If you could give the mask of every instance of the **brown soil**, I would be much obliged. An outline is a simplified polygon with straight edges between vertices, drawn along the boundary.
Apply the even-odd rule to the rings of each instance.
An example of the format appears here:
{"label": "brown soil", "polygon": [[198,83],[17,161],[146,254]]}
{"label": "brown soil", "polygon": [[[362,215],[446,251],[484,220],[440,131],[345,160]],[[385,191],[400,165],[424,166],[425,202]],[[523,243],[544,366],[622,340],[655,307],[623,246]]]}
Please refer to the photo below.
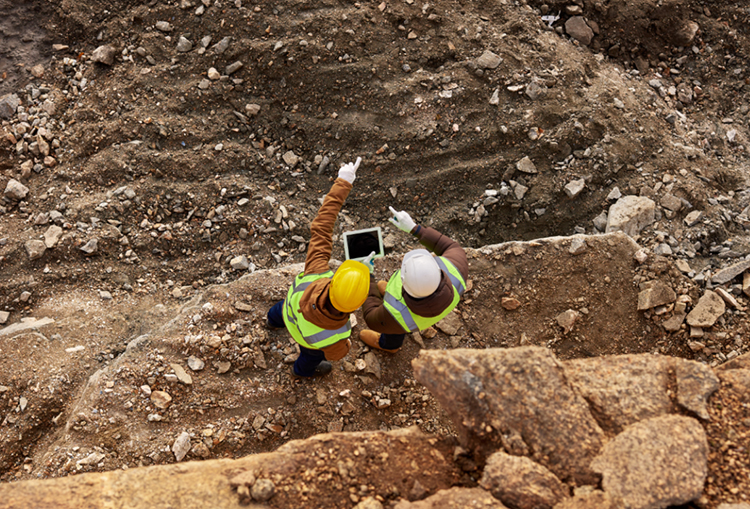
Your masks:
{"label": "brown soil", "polygon": [[[11,324],[26,316],[55,318],[56,325],[0,342],[0,428],[0,481],[174,462],[169,445],[186,429],[204,443],[187,458],[232,457],[276,449],[281,443],[324,431],[388,429],[416,424],[429,433],[452,436],[452,426],[428,393],[412,379],[410,362],[421,346],[410,338],[398,356],[374,354],[380,364],[380,379],[355,368],[367,353],[361,342],[329,378],[308,383],[291,382],[284,359],[292,353],[287,333],[264,328],[264,312],[284,295],[304,252],[309,223],[340,165],[362,155],[363,164],[336,231],[383,225],[393,255],[376,266],[386,278],[412,244],[386,223],[390,204],[473,249],[508,241],[595,232],[591,221],[609,206],[611,189],[661,198],[664,186],[705,215],[695,227],[685,227],[686,208],[644,230],[637,242],[650,248],[672,236],[676,256],[653,256],[639,266],[626,246],[596,247],[569,261],[546,244],[472,254],[472,289],[459,307],[462,330],[424,340],[427,348],[547,345],[563,358],[652,351],[717,363],[747,350],[748,321],[744,309],[730,310],[703,339],[703,350],[689,349],[688,329],[669,334],[658,324],[666,317],[636,312],[638,283],[659,278],[696,303],[702,287],[674,267],[674,258],[687,259],[695,272],[728,264],[725,246],[739,257],[750,253],[742,224],[733,220],[750,201],[746,193],[748,86],[748,10],[733,2],[580,2],[585,16],[600,29],[588,48],[547,27],[540,14],[563,12],[555,28],[567,21],[564,2],[364,2],[281,0],[274,4],[215,1],[199,16],[200,2],[66,0],[1,2],[0,95],[17,92],[28,112],[48,98],[57,105],[49,123],[54,167],[17,150],[19,117],[3,123],[0,133],[0,188],[11,178],[21,179],[24,160],[39,164],[23,182],[31,189],[26,200],[0,202],[0,271],[0,310],[11,311]],[[38,260],[29,260],[23,243],[41,237],[48,225],[35,223],[40,213],[62,212],[63,239]],[[701,506],[742,500],[729,476],[714,474]],[[207,362],[189,386],[165,380],[173,362],[184,365],[191,354]],[[511,192],[476,215],[487,189],[500,190],[512,180],[530,189],[521,200]],[[695,100],[685,103],[648,85],[651,79],[694,90]],[[174,402],[167,411],[157,410],[139,387],[168,391]],[[94,48],[107,43],[118,48],[112,67],[90,61]],[[564,334],[554,318],[569,308],[583,313],[572,333]],[[227,263],[242,253],[262,272],[242,278]],[[712,447],[723,448],[730,425],[721,421],[708,427]],[[695,39],[683,47],[675,37],[688,18],[700,24]],[[487,49],[504,59],[497,69],[480,69],[474,62]],[[221,73],[236,60],[244,63],[237,72],[202,86],[211,66]],[[583,177],[587,188],[574,199],[565,195],[564,185]],[[516,162],[528,155],[539,173],[514,173]],[[514,297],[523,304],[516,314],[500,308],[501,297]],[[88,257],[78,248],[97,237],[98,252]],[[76,462],[96,451],[106,456],[88,467]],[[193,42],[189,53],[174,50],[181,35]],[[523,90],[533,80],[542,91],[533,101]],[[292,168],[281,157],[289,150],[302,159]],[[226,36],[232,40],[223,54],[211,48]],[[27,70],[42,63],[45,75],[35,79]],[[154,28],[158,21],[169,21],[171,33]],[[711,468],[719,472],[722,455],[713,455]],[[211,35],[207,51],[199,52],[201,38]],[[219,375],[219,362],[231,362],[230,371]],[[247,104],[261,105],[257,116],[247,111]],[[334,259],[344,257],[337,238]],[[734,461],[749,465],[746,452]],[[499,105],[488,104],[497,89]]]}

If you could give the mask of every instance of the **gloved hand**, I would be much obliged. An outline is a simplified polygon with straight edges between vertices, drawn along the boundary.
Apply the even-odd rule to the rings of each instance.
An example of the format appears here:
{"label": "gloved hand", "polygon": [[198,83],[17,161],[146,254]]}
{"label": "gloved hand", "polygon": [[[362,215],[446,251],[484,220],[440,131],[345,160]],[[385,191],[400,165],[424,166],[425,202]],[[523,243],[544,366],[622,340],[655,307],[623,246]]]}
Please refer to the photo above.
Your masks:
{"label": "gloved hand", "polygon": [[377,252],[373,251],[368,255],[368,257],[363,260],[362,263],[367,266],[371,274],[374,272],[374,257],[376,253]]}
{"label": "gloved hand", "polygon": [[343,179],[350,183],[354,184],[353,183],[356,177],[356,172],[361,162],[361,157],[358,157],[355,163],[348,163],[342,166],[339,170],[338,177]]}
{"label": "gloved hand", "polygon": [[398,228],[403,231],[409,233],[413,230],[416,224],[408,213],[404,211],[397,212],[393,207],[389,207],[390,211],[394,217],[389,219],[390,222]]}

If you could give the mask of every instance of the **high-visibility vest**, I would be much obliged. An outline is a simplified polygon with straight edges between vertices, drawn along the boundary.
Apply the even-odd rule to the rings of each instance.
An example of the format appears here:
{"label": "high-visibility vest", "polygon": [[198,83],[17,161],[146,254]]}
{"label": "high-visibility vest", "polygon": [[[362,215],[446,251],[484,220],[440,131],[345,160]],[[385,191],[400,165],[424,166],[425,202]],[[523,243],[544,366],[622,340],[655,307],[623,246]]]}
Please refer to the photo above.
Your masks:
{"label": "high-visibility vest", "polygon": [[305,289],[313,282],[322,278],[329,278],[333,276],[333,271],[328,271],[324,273],[307,275],[300,273],[295,279],[287,294],[283,309],[283,318],[287,329],[297,343],[304,347],[312,349],[322,349],[351,336],[351,323],[348,319],[345,325],[335,330],[330,330],[322,328],[305,319],[300,309],[299,304]]}
{"label": "high-visibility vest", "polygon": [[465,289],[465,282],[459,270],[449,261],[443,257],[436,257],[435,259],[441,269],[449,278],[453,287],[453,299],[451,303],[440,315],[433,317],[422,317],[411,311],[407,306],[403,297],[402,283],[399,269],[390,279],[387,285],[384,300],[385,307],[406,332],[414,332],[426,329],[441,320],[456,307]]}

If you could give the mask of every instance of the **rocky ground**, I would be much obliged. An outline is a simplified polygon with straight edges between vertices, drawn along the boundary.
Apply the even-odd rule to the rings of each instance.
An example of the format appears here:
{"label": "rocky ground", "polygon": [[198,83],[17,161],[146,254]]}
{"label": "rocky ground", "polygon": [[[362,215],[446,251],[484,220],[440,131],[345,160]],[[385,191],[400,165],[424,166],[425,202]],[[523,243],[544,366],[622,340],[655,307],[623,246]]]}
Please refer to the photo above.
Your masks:
{"label": "rocky ground", "polygon": [[[0,83],[0,325],[26,321],[28,328],[0,329],[1,480],[15,480],[174,462],[173,442],[185,431],[191,438],[187,459],[233,457],[275,449],[285,441],[325,431],[389,429],[414,425],[440,436],[453,437],[453,423],[411,373],[410,361],[420,349],[545,345],[563,359],[623,353],[664,353],[717,366],[747,351],[746,271],[750,196],[746,179],[748,127],[748,9],[730,2],[451,2],[318,2],[282,0],[274,4],[219,1],[1,1]],[[472,249],[472,286],[452,323],[414,338],[397,357],[370,352],[359,343],[329,381],[293,385],[285,370],[293,349],[285,333],[265,330],[262,315],[283,294],[305,252],[309,225],[340,164],[362,156],[364,162],[337,226],[335,258],[342,259],[339,232],[381,224],[391,255],[376,268],[386,278],[412,244],[387,224],[387,206],[394,205]],[[748,464],[746,430],[720,421],[709,424],[710,470],[702,506],[741,500],[732,469]],[[640,215],[621,222],[639,244],[564,243],[508,244],[500,252],[482,247],[508,241],[604,232],[621,218],[609,208],[625,196],[639,196]],[[708,289],[707,313],[689,318]],[[739,401],[723,411],[744,423]],[[54,318],[54,324],[31,327],[31,318]]]}

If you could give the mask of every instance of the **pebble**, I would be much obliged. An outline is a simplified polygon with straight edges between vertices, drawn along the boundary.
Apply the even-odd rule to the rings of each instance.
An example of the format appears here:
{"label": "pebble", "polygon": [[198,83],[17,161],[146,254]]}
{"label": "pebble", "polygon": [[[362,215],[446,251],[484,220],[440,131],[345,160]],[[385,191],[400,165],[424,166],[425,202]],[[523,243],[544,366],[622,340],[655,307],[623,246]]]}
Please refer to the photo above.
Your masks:
{"label": "pebble", "polygon": [[79,249],[87,255],[92,255],[96,253],[98,249],[98,238],[93,238]]}
{"label": "pebble", "polygon": [[269,500],[275,493],[275,485],[271,480],[267,479],[258,479],[253,485],[251,491],[251,495],[253,499],[259,502],[265,502]]}
{"label": "pebble", "polygon": [[235,257],[231,259],[230,264],[231,268],[238,271],[241,270],[247,270],[250,265],[248,258],[244,255],[240,255]]}
{"label": "pebble", "polygon": [[240,61],[236,61],[226,67],[225,72],[227,75],[231,75],[238,70],[243,67],[244,64]]}
{"label": "pebble", "polygon": [[538,173],[537,168],[528,156],[527,156],[519,160],[516,164],[516,168],[520,171],[524,173],[530,174],[534,174]]}
{"label": "pebble", "polygon": [[572,239],[570,247],[568,251],[571,254],[575,256],[579,255],[587,251],[587,245],[584,239],[576,237]]}
{"label": "pebble", "polygon": [[573,328],[576,322],[581,315],[577,310],[568,309],[556,317],[556,320],[559,326],[563,328],[565,334],[569,333]]}
{"label": "pebble", "polygon": [[101,290],[97,293],[99,293],[99,297],[103,300],[108,301],[113,299],[112,295],[109,291]]}
{"label": "pebble", "polygon": [[203,370],[205,366],[205,362],[202,360],[194,356],[190,356],[187,361],[188,367],[192,370],[197,372]]}
{"label": "pebble", "polygon": [[294,168],[297,164],[299,161],[299,157],[292,151],[290,150],[283,154],[282,158],[287,165],[291,167],[289,168]]}
{"label": "pebble", "polygon": [[180,382],[186,385],[192,385],[192,378],[185,370],[182,366],[178,364],[173,363],[169,365],[174,371],[177,378]]}
{"label": "pebble", "polygon": [[35,260],[41,258],[46,250],[45,243],[39,240],[30,240],[25,243],[25,248],[27,252],[28,256],[30,260]]}
{"label": "pebble", "polygon": [[173,444],[171,449],[177,462],[181,462],[190,450],[190,435],[186,432],[183,431],[177,438]]}
{"label": "pebble", "polygon": [[496,69],[500,64],[503,60],[500,56],[492,52],[493,51],[486,50],[481,56],[477,58],[476,63],[477,67],[488,69]]}
{"label": "pebble", "polygon": [[585,187],[585,179],[578,179],[572,181],[565,185],[564,190],[565,194],[570,198],[576,197]]}
{"label": "pebble", "polygon": [[164,409],[168,408],[171,403],[172,399],[170,395],[163,391],[155,391],[150,395],[150,399],[157,408]]}
{"label": "pebble", "polygon": [[208,69],[207,75],[209,79],[214,81],[219,80],[221,76],[220,73],[214,68],[212,67]]}
{"label": "pebble", "polygon": [[169,22],[165,21],[158,21],[155,26],[156,29],[163,32],[171,32],[173,29],[173,27]]}
{"label": "pebble", "polygon": [[248,104],[245,106],[245,110],[248,115],[254,116],[258,114],[260,112],[261,106],[257,104]]}
{"label": "pebble", "polygon": [[104,45],[96,48],[93,52],[91,56],[92,61],[103,64],[108,66],[112,66],[114,62],[115,57],[118,52],[114,46],[110,45]]}
{"label": "pebble", "polygon": [[10,315],[10,312],[4,311],[0,311],[0,325],[5,324],[7,321]]}
{"label": "pebble", "polygon": [[192,42],[183,36],[180,36],[176,48],[177,52],[184,53],[191,51],[193,47]]}

